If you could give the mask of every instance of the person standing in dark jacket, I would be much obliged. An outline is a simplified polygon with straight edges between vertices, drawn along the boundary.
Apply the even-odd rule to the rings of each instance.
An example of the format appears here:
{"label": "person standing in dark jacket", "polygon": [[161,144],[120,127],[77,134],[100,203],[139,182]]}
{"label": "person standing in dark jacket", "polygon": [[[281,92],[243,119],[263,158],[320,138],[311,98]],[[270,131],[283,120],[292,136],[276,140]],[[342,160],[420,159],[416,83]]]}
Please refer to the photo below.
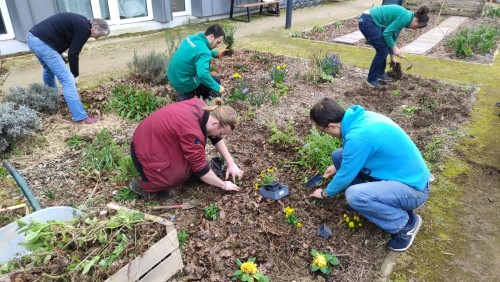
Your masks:
{"label": "person standing in dark jacket", "polygon": [[[223,135],[228,134],[234,130],[237,120],[237,115],[233,108],[223,105],[223,99],[218,97],[213,100],[215,105],[209,106],[201,99],[195,98],[168,105],[154,112],[140,123],[133,135],[131,147],[131,158],[141,177],[132,181],[129,186],[134,192],[149,199],[153,199],[157,196],[161,196],[160,192],[166,192],[181,185],[193,175],[206,183],[220,188],[225,191],[240,191],[239,187],[234,184],[235,180],[242,177],[243,173],[233,160],[224,142]],[[227,163],[226,182],[218,178],[207,162],[204,149],[208,138]],[[232,175],[232,181],[227,179]]]}
{"label": "person standing in dark jacket", "polygon": [[[76,84],[78,83],[79,69],[79,55],[84,45],[90,37],[97,38],[108,35],[110,31],[106,20],[96,18],[90,20],[78,14],[65,12],[57,14],[46,19],[33,27],[28,34],[27,42],[29,48],[35,55],[43,67],[43,78],[44,84],[57,90],[55,78],[57,77],[62,87],[63,94],[74,121],[90,124],[98,121],[98,117],[92,117],[88,116],[80,100],[77,90]],[[70,69],[68,71],[61,54],[68,49],[68,57]]]}

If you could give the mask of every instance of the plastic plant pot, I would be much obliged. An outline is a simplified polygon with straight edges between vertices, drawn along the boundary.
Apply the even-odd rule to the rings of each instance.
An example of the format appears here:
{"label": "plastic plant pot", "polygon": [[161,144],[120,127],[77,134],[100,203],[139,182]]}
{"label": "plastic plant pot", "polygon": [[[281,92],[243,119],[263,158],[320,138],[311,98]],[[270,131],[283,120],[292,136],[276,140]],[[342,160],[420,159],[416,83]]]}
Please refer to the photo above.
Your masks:
{"label": "plastic plant pot", "polygon": [[330,228],[324,223],[323,224],[322,223],[318,229],[317,233],[319,237],[325,238],[325,239],[330,237],[332,233]]}
{"label": "plastic plant pot", "polygon": [[280,199],[288,195],[289,194],[289,190],[288,186],[282,184],[277,182],[271,182],[269,185],[262,187],[259,189],[259,193],[265,198],[276,200]]}

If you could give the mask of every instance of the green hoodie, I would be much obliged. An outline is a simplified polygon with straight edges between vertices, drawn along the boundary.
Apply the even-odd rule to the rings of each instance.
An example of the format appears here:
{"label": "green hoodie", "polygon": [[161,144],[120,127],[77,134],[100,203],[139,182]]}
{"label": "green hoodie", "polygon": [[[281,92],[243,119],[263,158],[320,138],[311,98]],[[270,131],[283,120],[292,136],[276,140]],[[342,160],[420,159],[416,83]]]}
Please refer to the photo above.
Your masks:
{"label": "green hoodie", "polygon": [[375,24],[383,30],[383,36],[384,40],[389,48],[395,46],[397,37],[402,29],[409,27],[414,17],[414,13],[398,5],[383,5],[370,9],[370,14]]}
{"label": "green hoodie", "polygon": [[203,33],[189,36],[181,42],[179,47],[172,57],[168,67],[167,73],[169,82],[175,90],[181,93],[187,93],[193,91],[202,83],[214,91],[219,92],[221,87],[212,77],[210,74],[210,62],[212,58],[217,56],[218,52],[219,51],[210,49],[209,41]]}

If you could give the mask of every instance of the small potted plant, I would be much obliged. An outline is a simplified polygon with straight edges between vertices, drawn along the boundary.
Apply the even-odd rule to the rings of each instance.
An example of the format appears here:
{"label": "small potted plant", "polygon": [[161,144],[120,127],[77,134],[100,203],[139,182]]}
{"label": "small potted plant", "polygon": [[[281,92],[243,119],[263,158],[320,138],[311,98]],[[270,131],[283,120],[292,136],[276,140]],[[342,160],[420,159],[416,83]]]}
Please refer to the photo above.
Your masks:
{"label": "small potted plant", "polygon": [[225,35],[224,39],[224,43],[226,46],[226,51],[224,52],[224,56],[231,56],[233,55],[233,51],[232,47],[234,44],[234,34],[237,28],[233,26],[226,26],[225,28],[224,26]]}
{"label": "small potted plant", "polygon": [[254,282],[252,281],[263,282],[269,282],[269,278],[261,273],[258,268],[257,264],[255,264],[255,258],[249,258],[246,262],[242,263],[238,258],[236,261],[236,263],[239,268],[240,269],[236,270],[231,278],[231,280],[236,281],[249,281]]}
{"label": "small potted plant", "polygon": [[325,275],[329,275],[330,274],[332,270],[332,266],[336,266],[340,264],[340,263],[339,259],[335,256],[332,255],[325,251],[318,251],[314,249],[312,249],[310,253],[313,257],[313,261],[309,269],[313,272],[319,271]]}

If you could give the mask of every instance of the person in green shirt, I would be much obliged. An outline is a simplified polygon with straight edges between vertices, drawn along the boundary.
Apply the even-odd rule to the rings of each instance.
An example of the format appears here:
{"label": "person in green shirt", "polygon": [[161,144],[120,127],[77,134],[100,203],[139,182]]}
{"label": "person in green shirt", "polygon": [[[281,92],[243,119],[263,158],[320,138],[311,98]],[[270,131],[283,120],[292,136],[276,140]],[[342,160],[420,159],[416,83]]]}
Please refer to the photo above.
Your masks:
{"label": "person in green shirt", "polygon": [[219,78],[215,77],[210,74],[210,63],[212,58],[217,57],[221,57],[225,50],[213,50],[225,39],[225,33],[222,27],[218,24],[213,24],[203,33],[191,35],[184,39],[172,57],[168,67],[167,74],[169,82],[174,89],[180,93],[179,98],[180,102],[195,97],[200,97],[206,100],[219,96],[224,92],[224,88],[221,84]]}
{"label": "person in green shirt", "polygon": [[383,88],[379,81],[390,82],[392,79],[385,74],[386,60],[390,53],[392,63],[397,63],[395,56],[401,57],[401,50],[396,46],[397,37],[403,28],[416,29],[426,27],[429,20],[428,14],[430,10],[427,6],[420,7],[415,13],[398,5],[383,5],[367,10],[358,19],[359,29],[371,46],[375,47],[376,53],[370,67],[367,82],[370,87],[377,88]]}

